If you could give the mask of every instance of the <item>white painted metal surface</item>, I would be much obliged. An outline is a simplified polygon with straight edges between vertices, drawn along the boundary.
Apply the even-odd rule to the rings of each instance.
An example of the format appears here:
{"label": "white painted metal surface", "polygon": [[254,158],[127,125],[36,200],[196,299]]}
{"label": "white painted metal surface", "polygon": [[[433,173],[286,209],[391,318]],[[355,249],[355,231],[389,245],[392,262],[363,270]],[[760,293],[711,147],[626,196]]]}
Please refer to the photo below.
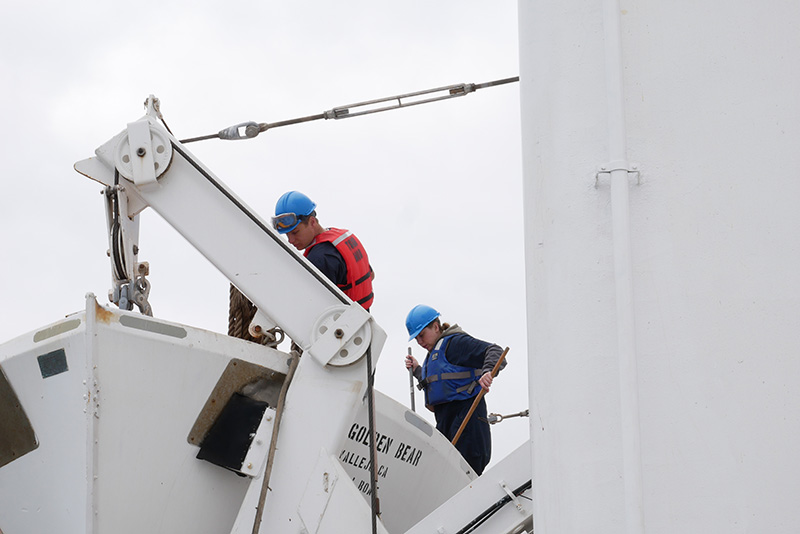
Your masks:
{"label": "white painted metal surface", "polygon": [[[127,130],[114,137],[96,151],[97,157],[76,164],[77,171],[107,186],[121,185],[131,203],[127,211],[134,215],[139,207],[151,206],[204,255],[266,315],[284,330],[304,351],[287,397],[275,451],[275,465],[270,474],[269,486],[272,490],[265,501],[261,530],[286,529],[301,522],[297,507],[310,477],[314,476],[309,458],[316,458],[320,450],[333,451],[362,400],[366,390],[367,368],[365,354],[370,351],[373,363],[377,362],[386,335],[364,309],[354,304],[312,265],[300,256],[267,224],[182,146],[157,119],[157,100],[150,96],[145,118],[129,124]],[[151,155],[170,152],[164,143],[169,143],[173,156],[165,172],[163,163],[153,171],[153,163],[145,162],[146,172],[137,165]],[[133,161],[131,177],[126,177],[121,169],[116,169],[122,145],[123,156]],[[163,171],[158,181],[151,175]],[[148,128],[152,133],[148,136],[140,131]],[[362,505],[360,498],[353,506]]]}
{"label": "white painted metal surface", "polygon": [[[199,448],[189,441],[190,431],[215,387],[232,361],[245,362],[284,374],[288,371],[287,354],[238,339],[99,306],[89,294],[86,310],[51,326],[0,345],[0,367],[19,396],[37,436],[39,447],[0,468],[0,529],[6,534],[33,532],[147,532],[250,533],[263,479],[263,457],[254,462],[255,477],[246,477],[196,458]],[[262,531],[275,530],[275,523],[290,522],[282,531],[300,532],[299,521],[310,532],[370,531],[370,517],[366,469],[364,435],[366,403],[360,400],[345,432],[324,438],[337,444],[332,451],[317,446],[327,429],[313,423],[313,415],[294,408],[284,415],[284,422],[304,427],[303,439],[312,445],[289,444],[280,449],[274,472],[300,473],[305,463],[309,476],[275,481],[267,502],[293,482],[297,500],[280,513],[265,512]],[[378,392],[376,406],[380,468],[379,491],[385,516],[379,532],[402,532],[473,479],[457,451],[426,422]],[[40,355],[63,348],[67,364],[59,373],[45,378],[37,362]],[[252,446],[250,454],[266,448]],[[314,395],[317,404],[326,400]],[[254,440],[263,434],[260,426]],[[313,456],[302,455],[313,449]]]}
{"label": "white painted metal surface", "polygon": [[[91,294],[87,299],[87,310],[68,319],[79,319],[74,329],[36,342],[35,332],[0,346],[0,365],[20,397],[37,435],[40,447],[0,469],[0,515],[4,534],[31,532],[227,532],[250,480],[195,458],[198,448],[187,442],[188,432],[228,361],[233,357],[286,371],[286,355],[221,335],[142,318],[139,314],[116,313],[98,306]],[[39,355],[61,348],[65,350],[68,367],[65,371],[43,379],[37,360]],[[121,323],[125,317],[141,322]]]}
{"label": "white painted metal surface", "polygon": [[[443,435],[419,416],[394,400],[376,391],[376,411],[381,415],[377,425],[378,495],[382,503],[381,521],[391,533],[404,532],[472,481],[476,477],[465,460]],[[335,453],[348,475],[365,499],[369,499],[369,487],[367,434],[368,430],[366,404],[364,404]]]}
{"label": "white painted metal surface", "polygon": [[[38,448],[0,468],[0,529],[6,534],[17,532],[50,532],[68,524],[77,532],[92,532],[92,490],[87,481],[92,460],[92,450],[88,427],[92,424],[93,410],[89,397],[88,364],[83,357],[71,358],[72,353],[81,354],[86,353],[86,338],[82,323],[70,319],[68,332],[32,342],[33,335],[9,341],[0,346],[0,366],[14,389],[36,433]],[[43,380],[36,357],[62,348],[68,353],[66,363],[73,372],[62,373]],[[49,461],[31,461],[36,457],[49,459]]]}
{"label": "white painted metal surface", "polygon": [[[331,357],[339,346],[348,341],[368,322],[370,334],[362,333],[360,337],[371,336],[373,355],[377,359],[386,335],[360,306],[349,306],[349,300],[309,262],[303,260],[292,247],[199,161],[151,116],[133,124],[150,123],[154,142],[143,149],[146,154],[159,151],[162,138],[171,141],[173,157],[168,170],[156,184],[146,180],[141,188],[122,177],[120,181],[131,207],[127,210],[132,216],[149,206],[166,220],[213,264],[265,314],[271,318],[300,346],[320,358]],[[96,150],[98,157],[78,162],[75,166],[79,172],[107,186],[115,185],[114,166],[119,145],[129,146],[127,129]],[[332,314],[335,308],[336,313],[350,317],[337,327],[345,330],[343,339],[334,339],[334,328],[323,334],[313,329],[317,320]],[[130,146],[131,158],[136,160],[138,147]],[[369,344],[365,342],[357,353],[363,354]],[[241,250],[248,250],[246,257],[241,254]]]}
{"label": "white painted metal surface", "polygon": [[[509,492],[521,487],[529,481],[531,449],[529,443],[525,443],[500,462],[464,488],[409,530],[407,534],[448,533],[455,533],[463,530],[495,503],[507,497]],[[491,514],[473,530],[467,530],[478,534],[531,532],[532,507],[532,491],[528,489]]]}
{"label": "white painted metal surface", "polygon": [[[155,117],[156,100],[148,99],[148,114],[97,150],[98,157],[77,163],[76,170],[107,186],[123,205],[108,204],[113,244],[135,261],[139,214],[147,207],[154,208],[258,306],[261,316],[282,328],[303,349],[277,425],[272,407],[263,413],[242,461],[227,466],[251,479],[194,458],[205,425],[231,364],[247,361],[286,376],[289,356],[253,344],[98,306],[92,295],[87,298],[87,312],[71,320],[75,331],[66,336],[62,323],[34,335],[33,347],[27,338],[1,346],[0,359],[12,388],[26,391],[63,382],[72,385],[73,397],[82,396],[82,411],[62,442],[70,452],[52,451],[54,440],[16,460],[0,474],[0,495],[9,495],[21,486],[16,499],[3,501],[3,529],[9,534],[29,528],[27,509],[41,506],[40,479],[24,479],[26,466],[35,463],[48,474],[50,485],[61,493],[67,484],[87,490],[75,495],[67,513],[80,512],[80,521],[47,511],[36,518],[42,531],[68,527],[78,532],[268,532],[328,533],[371,530],[369,467],[365,353],[371,352],[375,364],[386,335],[363,308],[354,304],[282,239],[168,133]],[[376,459],[381,516],[376,532],[403,532],[475,478],[453,446],[420,417],[378,393],[376,407]],[[41,354],[36,337],[52,338],[64,353],[74,337],[84,344],[68,351],[72,373],[65,364],[55,378],[29,371]],[[30,399],[34,431],[55,425],[43,403]],[[114,282],[127,283],[131,273],[118,262]],[[82,478],[61,476],[59,463],[76,467]],[[113,234],[113,221],[125,217],[123,239]],[[265,466],[270,443],[275,446],[271,472]],[[57,401],[68,392],[48,391]],[[17,374],[16,365],[27,366],[28,374]],[[64,414],[75,419],[75,406]],[[257,505],[264,514],[257,520]]]}
{"label": "white painted metal surface", "polygon": [[[581,532],[793,532],[800,521],[798,509],[800,422],[795,415],[800,396],[793,384],[800,378],[800,335],[796,326],[800,310],[800,214],[795,205],[800,192],[800,49],[798,45],[800,4],[714,1],[666,3],[572,1],[544,3],[520,0],[519,7],[529,341],[535,527],[538,534]],[[620,315],[621,284],[627,284],[615,234],[620,226],[630,233],[633,322]],[[614,108],[614,79],[619,71],[609,50],[616,31],[621,39],[622,116]],[[639,163],[640,176],[623,172],[596,174],[615,160]],[[642,452],[632,443],[637,425]],[[636,482],[636,465],[641,465],[641,483]],[[620,337],[620,327],[634,330]]]}
{"label": "white painted metal surface", "polygon": [[[531,442],[474,481],[449,443],[397,403],[378,395],[379,492],[385,516],[378,532],[455,532],[532,473],[531,503],[518,498],[475,532],[518,532],[534,523],[537,533],[793,532],[798,522],[800,420],[794,415],[800,399],[794,384],[800,377],[800,268],[800,214],[795,205],[800,193],[800,49],[797,45],[800,4],[708,1],[648,5],[614,0],[539,2],[519,0],[530,369]],[[78,532],[250,532],[263,478],[263,462],[253,462],[251,479],[201,461],[186,436],[226,364],[234,357],[286,372],[286,355],[245,342],[100,307],[89,297],[86,312],[0,346],[0,365],[36,430],[38,448],[0,468],[0,529],[5,534],[66,530]],[[261,532],[369,532],[364,435],[365,368],[361,349],[372,344],[376,359],[386,334],[305,261],[152,119],[135,123],[76,168],[106,185],[114,184],[113,166],[126,167],[141,144],[148,156],[131,164],[125,194],[131,215],[152,206],[253,300],[270,323],[279,325],[306,350],[289,391]],[[63,348],[68,368],[48,377],[37,364],[38,357]],[[167,173],[156,149],[167,140],[175,150]],[[281,287],[269,281],[280,271]]]}

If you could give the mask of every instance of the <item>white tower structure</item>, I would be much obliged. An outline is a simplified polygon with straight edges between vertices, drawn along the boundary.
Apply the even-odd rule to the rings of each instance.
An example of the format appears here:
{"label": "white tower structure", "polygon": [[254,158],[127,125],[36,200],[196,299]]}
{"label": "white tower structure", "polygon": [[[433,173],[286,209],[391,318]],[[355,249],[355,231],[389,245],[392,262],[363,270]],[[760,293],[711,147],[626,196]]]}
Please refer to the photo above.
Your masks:
{"label": "white tower structure", "polygon": [[534,523],[537,534],[590,532],[603,533],[794,532],[800,520],[796,499],[800,491],[800,421],[798,417],[800,365],[800,209],[800,2],[620,2],[612,0],[519,1],[525,212]]}

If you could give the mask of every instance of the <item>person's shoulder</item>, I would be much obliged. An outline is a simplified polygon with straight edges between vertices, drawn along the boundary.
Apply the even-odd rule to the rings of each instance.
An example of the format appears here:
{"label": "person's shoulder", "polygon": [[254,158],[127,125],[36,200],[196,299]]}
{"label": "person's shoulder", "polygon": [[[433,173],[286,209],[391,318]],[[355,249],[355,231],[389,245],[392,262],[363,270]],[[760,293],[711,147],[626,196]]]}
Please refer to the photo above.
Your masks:
{"label": "person's shoulder", "polygon": [[472,342],[474,338],[462,330],[458,325],[453,325],[455,326],[448,328],[444,333],[444,337],[448,338],[448,346],[454,346],[468,344]]}
{"label": "person's shoulder", "polygon": [[350,230],[342,228],[334,227],[328,227],[325,231],[326,234],[331,236],[332,237],[340,236],[349,232],[352,234]]}
{"label": "person's shoulder", "polygon": [[341,258],[341,255],[334,245],[329,241],[321,241],[312,247],[309,251],[308,255],[309,259],[312,257],[317,257],[332,256],[336,257]]}
{"label": "person's shoulder", "polygon": [[459,328],[451,334],[446,334],[450,336],[449,344],[461,346],[471,346],[484,347],[490,345],[491,343],[474,337]]}
{"label": "person's shoulder", "polygon": [[339,285],[345,284],[347,272],[345,261],[341,254],[331,242],[320,242],[311,248],[306,256],[309,261],[316,267],[330,280]]}
{"label": "person's shoulder", "polygon": [[447,327],[442,334],[444,336],[452,336],[461,334],[468,335],[458,324],[454,324]]}

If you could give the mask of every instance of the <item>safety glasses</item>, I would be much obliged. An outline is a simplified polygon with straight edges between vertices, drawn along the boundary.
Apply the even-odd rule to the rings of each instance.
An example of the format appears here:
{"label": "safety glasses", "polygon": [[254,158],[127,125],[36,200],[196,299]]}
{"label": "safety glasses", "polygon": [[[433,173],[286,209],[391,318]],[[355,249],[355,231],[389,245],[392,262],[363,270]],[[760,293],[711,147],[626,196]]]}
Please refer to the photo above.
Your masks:
{"label": "safety glasses", "polygon": [[303,220],[304,216],[293,213],[284,213],[271,218],[273,227],[280,232],[288,232]]}

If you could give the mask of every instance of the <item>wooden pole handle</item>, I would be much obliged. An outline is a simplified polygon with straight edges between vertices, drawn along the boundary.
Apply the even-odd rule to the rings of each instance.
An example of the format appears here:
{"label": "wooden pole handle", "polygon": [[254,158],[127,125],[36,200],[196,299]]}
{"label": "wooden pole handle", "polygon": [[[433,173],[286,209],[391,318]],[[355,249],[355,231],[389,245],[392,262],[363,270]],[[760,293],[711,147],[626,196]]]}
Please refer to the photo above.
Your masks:
{"label": "wooden pole handle", "polygon": [[[481,390],[476,397],[471,406],[466,416],[462,422],[457,432],[452,441],[453,446],[457,443],[467,424],[476,409],[478,404],[486,393],[485,389],[481,388]],[[496,376],[509,350],[507,346],[494,366],[491,372],[492,379]]]}

